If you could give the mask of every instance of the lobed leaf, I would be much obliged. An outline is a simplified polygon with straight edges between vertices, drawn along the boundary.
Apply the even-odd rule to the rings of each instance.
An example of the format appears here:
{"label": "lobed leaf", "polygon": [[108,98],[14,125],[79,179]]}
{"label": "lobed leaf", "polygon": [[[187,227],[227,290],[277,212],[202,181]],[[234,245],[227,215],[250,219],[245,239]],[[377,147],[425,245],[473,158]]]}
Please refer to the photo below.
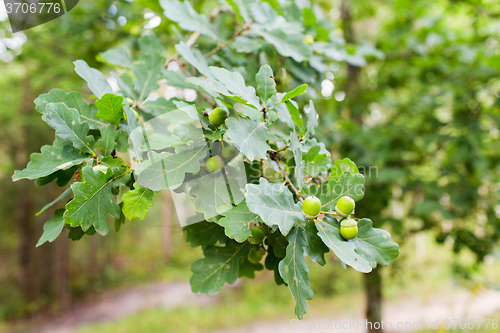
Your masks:
{"label": "lobed leaf", "polygon": [[107,93],[94,103],[99,111],[95,117],[106,120],[109,124],[119,125],[121,120],[123,117],[123,108],[124,104],[123,101],[123,97],[108,93]]}
{"label": "lobed leaf", "polygon": [[112,88],[104,76],[99,70],[89,67],[85,61],[81,60],[74,61],[76,73],[86,81],[90,90],[92,91],[97,98],[101,98],[104,94],[113,92]]}
{"label": "lobed leaf", "polygon": [[349,196],[355,201],[361,200],[364,196],[363,188],[364,186],[364,176],[360,174],[352,174],[349,172],[343,172],[340,178],[337,180],[332,179],[322,185],[320,198],[322,205],[322,209],[329,209],[334,210],[337,202],[342,196]]}
{"label": "lobed leaf", "polygon": [[87,231],[93,226],[98,233],[105,236],[109,231],[106,220],[108,214],[115,218],[119,218],[121,213],[120,207],[116,202],[115,198],[112,191],[113,182],[127,173],[126,171],[115,176],[109,170],[106,174],[98,170],[94,171],[91,166],[83,167],[83,182],[74,183],[71,187],[73,191],[75,198],[66,205],[66,211],[64,214],[64,220],[73,227],[81,227],[83,231]]}
{"label": "lobed leaf", "polygon": [[218,223],[225,228],[225,234],[229,237],[241,243],[245,241],[250,237],[251,233],[249,228],[249,224],[255,222],[262,222],[260,216],[250,211],[245,201],[243,201],[235,207],[223,213],[224,217],[220,219]]}
{"label": "lobed leaf", "polygon": [[310,287],[309,276],[308,277],[309,270],[304,259],[305,249],[307,245],[307,240],[305,230],[299,227],[295,227],[290,232],[287,237],[289,243],[286,250],[286,256],[279,264],[279,272],[285,283],[287,283],[293,297],[296,301],[295,312],[299,319],[302,319],[304,314],[307,313],[307,306],[306,301],[312,299],[314,295]]}
{"label": "lobed leaf", "polygon": [[256,75],[256,79],[258,87],[257,91],[264,106],[266,106],[268,101],[271,97],[275,96],[277,92],[276,88],[276,84],[274,80],[274,75],[272,69],[269,65],[265,65],[260,67],[259,71]]}
{"label": "lobed leaf", "polygon": [[281,184],[271,184],[264,178],[260,178],[260,185],[248,184],[246,186],[247,192],[246,197],[248,208],[253,212],[259,215],[266,224],[271,227],[277,225],[283,235],[287,235],[292,228],[297,224],[302,224],[305,220],[302,214],[302,203],[294,203],[293,195],[288,188]]}
{"label": "lobed leaf", "polygon": [[54,217],[46,222],[43,227],[43,233],[36,245],[37,248],[42,245],[46,242],[52,242],[59,236],[63,229],[65,224],[63,217],[64,209],[59,209],[54,212]]}
{"label": "lobed leaf", "polygon": [[153,200],[154,192],[148,189],[142,187],[136,183],[134,185],[134,190],[130,190],[122,195],[123,208],[122,209],[124,215],[127,219],[131,221],[137,218],[141,220],[145,219],[148,213],[147,207],[151,207],[153,204]]}
{"label": "lobed leaf", "polygon": [[181,1],[171,1],[161,0],[160,4],[164,10],[164,15],[171,20],[178,23],[181,28],[188,31],[200,31],[201,33],[211,37],[218,41],[218,37],[213,26],[209,22],[206,16],[200,14],[195,11],[189,1],[179,2]]}
{"label": "lobed leaf", "polygon": [[107,126],[107,123],[96,117],[98,111],[94,104],[88,104],[80,93],[75,91],[67,93],[60,89],[54,88],[47,94],[43,94],[35,99],[36,110],[45,115],[47,104],[52,103],[63,103],[70,108],[76,109],[80,115],[81,119],[89,124],[90,129],[99,129]]}
{"label": "lobed leaf", "polygon": [[371,271],[372,267],[366,259],[355,251],[355,246],[354,242],[344,240],[340,234],[340,223],[335,219],[330,219],[326,218],[322,221],[316,220],[315,224],[318,231],[318,235],[322,239],[324,244],[330,248],[334,252],[336,256],[346,264],[361,272],[367,273]]}
{"label": "lobed leaf", "polygon": [[66,170],[72,168],[73,166],[80,165],[91,160],[90,156],[83,154],[74,148],[72,144],[56,138],[52,146],[48,145],[42,146],[40,153],[33,153],[30,157],[30,161],[25,169],[21,171],[17,170],[13,173],[13,182],[21,179],[28,179],[32,180],[44,177],[52,174],[60,170]]}
{"label": "lobed leaf", "polygon": [[251,161],[257,158],[263,159],[267,157],[267,151],[272,149],[267,143],[267,140],[271,140],[275,137],[270,133],[266,123],[247,119],[237,119],[232,117],[225,120],[228,128],[226,134],[246,157]]}
{"label": "lobed leaf", "polygon": [[89,128],[88,123],[81,121],[80,116],[76,110],[69,108],[63,103],[49,103],[46,107],[46,112],[41,118],[50,126],[55,129],[57,137],[58,137],[62,140],[73,142],[74,147],[87,153],[94,154],[93,146],[94,142],[93,136],[88,136]]}
{"label": "lobed leaf", "polygon": [[192,291],[197,294],[206,294],[209,296],[213,296],[219,293],[225,284],[234,284],[238,277],[239,265],[240,259],[247,255],[251,245],[247,242],[240,244],[233,240],[229,240],[224,247],[214,246],[208,247],[204,252],[205,257],[194,262],[191,267],[193,274],[190,280]]}
{"label": "lobed leaf", "polygon": [[391,260],[397,258],[399,254],[399,245],[391,241],[391,235],[386,231],[382,229],[373,228],[371,220],[365,218],[358,221],[358,234],[356,238],[352,240],[354,244],[356,252],[367,260],[374,269],[377,265],[377,263],[387,267]]}
{"label": "lobed leaf", "polygon": [[209,246],[213,246],[218,242],[223,244],[228,240],[224,233],[224,229],[216,223],[212,222],[203,221],[186,226],[183,230],[187,233],[186,241],[190,243],[192,247],[196,247],[200,246],[204,247]]}

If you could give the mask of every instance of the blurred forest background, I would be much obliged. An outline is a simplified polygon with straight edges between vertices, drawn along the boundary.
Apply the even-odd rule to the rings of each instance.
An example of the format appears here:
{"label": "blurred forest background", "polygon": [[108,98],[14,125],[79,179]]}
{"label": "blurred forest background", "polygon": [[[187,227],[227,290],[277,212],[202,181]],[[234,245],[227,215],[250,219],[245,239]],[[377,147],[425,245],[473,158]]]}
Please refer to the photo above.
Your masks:
{"label": "blurred forest background", "polygon": [[[500,158],[500,2],[489,0],[332,0],[295,0],[305,27],[313,27],[303,35],[311,43],[327,38],[341,45],[344,52],[330,54],[331,63],[303,65],[284,57],[279,61],[291,76],[309,85],[308,92],[321,119],[317,136],[327,144],[333,159],[349,157],[365,170],[366,195],[356,215],[372,217],[375,226],[385,226],[401,246],[400,257],[387,268],[378,269],[367,275],[344,269],[337,263],[311,268],[311,287],[316,293],[306,320],[350,311],[376,319],[381,316],[382,298],[389,304],[414,299],[431,300],[440,295],[479,295],[486,290],[500,290],[500,207],[499,168]],[[0,331],[27,330],[70,310],[132,288],[163,282],[186,282],[191,274],[189,264],[202,254],[186,244],[168,193],[158,197],[147,219],[126,224],[119,233],[110,233],[105,239],[97,235],[74,242],[63,236],[36,249],[45,222],[53,211],[35,215],[45,204],[61,194],[53,183],[41,188],[27,181],[11,182],[12,171],[25,168],[30,153],[53,141],[53,133],[36,111],[33,99],[55,87],[91,95],[73,69],[73,60],[82,59],[107,74],[110,68],[98,60],[102,52],[115,47],[125,48],[132,54],[139,53],[139,36],[154,33],[165,48],[166,58],[175,54],[175,44],[187,37],[175,22],[168,20],[157,0],[82,1],[69,13],[53,21],[21,33],[12,34],[4,6],[0,3],[0,247]],[[244,281],[226,290],[206,307],[200,302],[174,307],[151,306],[122,318],[97,318],[108,322],[79,327],[78,332],[207,332],[290,318],[294,304],[286,288],[273,286],[273,274],[261,273],[255,281]],[[230,13],[215,22],[221,35],[232,14],[228,2],[191,0],[194,9],[207,15],[219,7]],[[163,90],[165,98],[192,99],[193,90],[168,88],[168,80]],[[482,317],[499,318],[500,307],[492,307]],[[249,53],[257,65],[267,63],[265,56]],[[269,0],[270,5],[277,8],[287,1]],[[316,19],[330,30],[315,29]],[[279,83],[280,68],[271,63]],[[314,11],[314,21],[308,21],[308,11]]]}

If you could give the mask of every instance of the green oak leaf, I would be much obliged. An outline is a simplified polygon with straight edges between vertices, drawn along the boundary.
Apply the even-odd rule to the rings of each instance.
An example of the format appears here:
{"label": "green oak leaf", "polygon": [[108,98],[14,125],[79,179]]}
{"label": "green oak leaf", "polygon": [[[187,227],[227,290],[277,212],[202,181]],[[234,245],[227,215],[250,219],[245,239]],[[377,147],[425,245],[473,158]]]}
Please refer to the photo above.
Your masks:
{"label": "green oak leaf", "polygon": [[336,219],[330,218],[326,218],[322,221],[318,220],[315,222],[319,237],[323,240],[323,243],[329,247],[334,252],[336,256],[346,264],[354,268],[355,270],[366,273],[370,272],[372,268],[369,261],[355,251],[355,246],[354,242],[344,240],[340,234],[340,224]]}
{"label": "green oak leaf", "polygon": [[173,1],[161,0],[160,4],[164,10],[164,15],[170,20],[178,23],[181,28],[188,31],[199,31],[203,34],[209,36],[218,41],[218,37],[214,27],[208,20],[206,16],[196,12],[189,1]]}
{"label": "green oak leaf", "polygon": [[104,76],[99,70],[89,67],[85,61],[81,60],[77,60],[74,62],[75,66],[75,72],[87,82],[89,88],[94,94],[97,98],[101,98],[104,94],[113,92],[112,88]]}
{"label": "green oak leaf", "polygon": [[96,230],[92,227],[88,230],[87,231],[83,231],[81,227],[72,227],[66,223],[65,227],[69,230],[68,234],[68,238],[74,241],[80,240],[84,235],[92,236],[92,235],[96,234]]}
{"label": "green oak leaf", "polygon": [[247,191],[246,196],[248,207],[254,213],[259,214],[263,221],[269,226],[277,225],[283,235],[287,235],[292,228],[297,224],[301,225],[305,220],[302,214],[302,203],[294,203],[293,195],[288,188],[281,184],[271,184],[264,178],[260,178],[260,185],[248,184],[246,186]]}
{"label": "green oak leaf", "polygon": [[307,89],[307,84],[302,84],[284,95],[281,101],[281,103],[284,103],[289,100],[304,93]]}
{"label": "green oak leaf", "polygon": [[267,29],[264,25],[254,24],[252,27],[252,31],[258,35],[264,38],[267,43],[274,46],[281,55],[285,57],[292,57],[296,62],[301,62],[309,58],[312,54],[310,47],[305,43],[303,35],[295,33],[287,33],[280,29]]}
{"label": "green oak leaf", "polygon": [[250,5],[251,5],[253,1],[243,0],[227,0],[228,4],[232,7],[238,19],[241,21],[243,20],[246,23],[251,23],[250,12]]}
{"label": "green oak leaf", "polygon": [[155,191],[163,189],[167,189],[174,190],[180,186],[184,180],[186,173],[198,173],[200,170],[200,160],[206,156],[208,151],[207,144],[205,141],[204,143],[193,148],[174,154],[170,154],[165,157],[159,157],[153,161],[150,160],[140,164],[151,163],[148,167],[141,171],[137,179],[138,183],[145,187]]}
{"label": "green oak leaf", "polygon": [[213,296],[219,293],[225,284],[234,284],[238,278],[239,264],[240,259],[246,256],[251,246],[249,242],[239,243],[233,240],[229,240],[224,247],[214,246],[210,246],[203,251],[205,257],[194,262],[191,267],[193,274],[190,280],[192,291],[196,294],[206,294],[209,296]]}
{"label": "green oak leaf", "polygon": [[363,188],[364,186],[364,176],[360,174],[356,174],[354,175],[349,172],[344,172],[338,180],[330,180],[322,185],[321,190],[320,188],[321,194],[320,198],[322,205],[322,210],[327,209],[334,210],[337,202],[342,196],[349,196],[355,201],[361,200],[364,196]]}
{"label": "green oak leaf", "polygon": [[224,228],[213,222],[202,221],[187,226],[183,229],[187,234],[186,241],[190,243],[192,247],[196,247],[201,246],[203,247],[210,246],[217,244],[217,242],[224,244],[228,239],[224,233]]}
{"label": "green oak leaf", "polygon": [[63,216],[64,212],[64,209],[59,209],[54,212],[54,217],[46,222],[43,227],[43,233],[36,245],[37,248],[42,245],[46,242],[52,242],[59,236],[63,229],[65,224]]}
{"label": "green oak leaf", "polygon": [[329,249],[318,235],[318,231],[313,221],[308,221],[305,228],[306,235],[307,241],[307,245],[305,248],[305,255],[309,256],[312,261],[324,266],[326,263],[324,256],[325,253],[329,252]]}
{"label": "green oak leaf", "polygon": [[111,72],[111,74],[116,81],[118,86],[124,97],[127,97],[133,99],[131,100],[136,100],[137,98],[137,93],[132,89],[133,85],[133,80],[132,76],[127,73],[125,73],[120,76],[117,74],[113,72]]}
{"label": "green oak leaf", "polygon": [[119,125],[121,120],[124,116],[123,111],[124,102],[123,104],[123,97],[108,93],[107,93],[94,103],[99,111],[95,117],[106,120],[109,124]]}
{"label": "green oak leaf", "polygon": [[81,153],[70,143],[56,138],[52,146],[48,145],[42,146],[40,153],[33,153],[30,157],[30,161],[25,169],[21,171],[18,170],[14,172],[13,181],[16,181],[20,179],[29,179],[31,180],[41,178],[57,172],[57,171],[70,169],[74,166],[82,164],[91,160],[92,157]]}
{"label": "green oak leaf", "polygon": [[151,53],[149,54],[143,54],[140,58],[138,63],[133,65],[132,69],[135,75],[136,79],[134,82],[135,89],[139,92],[138,102],[143,103],[151,92],[159,87],[157,82],[160,80],[164,66],[165,58],[161,57],[159,53]]}
{"label": "green oak leaf", "polygon": [[313,135],[315,134],[315,129],[318,125],[317,113],[315,109],[314,104],[312,100],[310,100],[309,103],[309,111],[307,115],[308,117],[307,123],[306,134]]}
{"label": "green oak leaf", "polygon": [[127,69],[132,67],[132,61],[124,48],[118,48],[116,49],[110,49],[104,52],[99,54],[97,57],[98,60],[109,65]]}
{"label": "green oak leaf", "polygon": [[131,190],[123,194],[121,198],[123,203],[123,213],[128,220],[131,221],[137,218],[141,220],[145,219],[148,213],[147,207],[151,207],[153,204],[153,200],[154,192],[148,189],[142,187],[136,183],[134,185],[134,190]]}
{"label": "green oak leaf", "polygon": [[301,147],[303,154],[303,158],[305,162],[304,171],[312,177],[316,177],[321,173],[327,173],[330,167],[331,163],[331,155],[322,142],[318,143],[315,138],[306,141]]}
{"label": "green oak leaf", "polygon": [[181,42],[175,46],[176,51],[188,62],[198,70],[202,74],[207,77],[210,77],[211,75],[206,59],[200,51],[196,49],[191,49],[186,43]]}
{"label": "green oak leaf", "polygon": [[117,140],[120,134],[120,132],[116,130],[115,131],[115,126],[111,125],[109,125],[109,126],[100,130],[101,134],[101,138],[97,141],[98,146],[101,148],[101,153],[105,156],[109,156],[113,150],[117,147]]}
{"label": "green oak leaf", "polygon": [[40,95],[36,100],[35,98],[36,110],[42,114],[46,114],[46,107],[48,103],[63,103],[70,108],[76,109],[79,113],[81,119],[89,124],[90,129],[99,129],[107,126],[107,123],[102,120],[97,118],[96,115],[98,111],[94,104],[87,104],[83,96],[78,92],[74,91],[67,93],[60,89],[54,88],[49,93]]}
{"label": "green oak leaf", "polygon": [[125,224],[126,218],[124,214],[123,213],[123,202],[122,202],[119,204],[121,212],[119,218],[115,218],[114,227],[115,225],[115,232],[117,232],[117,233],[121,230],[121,226]]}
{"label": "green oak leaf", "polygon": [[358,221],[358,236],[351,241],[355,247],[355,251],[361,256],[367,260],[374,269],[377,265],[377,263],[387,267],[392,260],[399,256],[399,245],[391,241],[391,235],[386,231],[381,229],[373,228],[371,220],[365,218]]}
{"label": "green oak leaf", "polygon": [[[224,68],[210,66],[209,68],[211,73],[213,77],[225,87],[230,94],[226,96],[233,96],[235,95],[239,97],[255,108],[260,110],[261,106],[258,98],[256,95],[255,90],[252,86],[247,87],[244,80],[243,76],[238,72],[234,71],[232,72]],[[221,94],[225,95],[224,93]]]}
{"label": "green oak leaf", "polygon": [[276,88],[276,84],[274,80],[274,76],[271,66],[267,65],[261,66],[259,72],[255,75],[258,86],[257,93],[258,93],[263,104],[266,106],[268,101],[271,97],[275,96],[277,92]]}
{"label": "green oak leaf", "polygon": [[46,107],[46,112],[42,117],[43,120],[56,131],[56,136],[63,140],[73,142],[74,147],[79,149],[87,153],[94,154],[93,146],[94,142],[93,136],[88,136],[89,128],[89,124],[86,122],[82,122],[77,110],[75,109],[69,108],[63,103],[49,103]]}
{"label": "green oak leaf", "polygon": [[299,189],[301,189],[303,185],[304,175],[305,162],[302,157],[303,156],[301,147],[303,146],[300,143],[297,131],[294,128],[290,136],[290,148],[294,155],[295,166],[294,171],[294,175],[297,181]]}
{"label": "green oak leaf", "polygon": [[269,245],[267,254],[265,260],[264,265],[267,270],[274,271],[274,279],[276,284],[279,285],[285,284],[285,283],[279,272],[279,262],[282,261],[286,254],[286,246],[283,250],[283,256],[276,256],[275,253],[274,249],[271,245],[270,247]]}
{"label": "green oak leaf", "polygon": [[105,236],[109,230],[106,222],[106,218],[108,214],[115,218],[119,218],[121,210],[115,199],[112,190],[113,182],[127,173],[125,172],[115,176],[109,170],[106,174],[97,170],[95,172],[91,166],[83,167],[83,182],[74,183],[71,187],[73,191],[75,198],[66,205],[66,211],[64,214],[64,220],[73,227],[81,226],[83,231],[87,231],[93,226],[98,233]]}
{"label": "green oak leaf", "polygon": [[279,264],[279,272],[285,283],[287,283],[293,297],[296,301],[295,312],[299,319],[302,319],[304,314],[307,313],[307,306],[306,301],[312,299],[314,295],[310,287],[310,283],[308,274],[309,270],[304,258],[305,248],[307,245],[307,238],[304,229],[295,226],[290,232],[287,237],[289,243],[286,252],[286,256]]}
{"label": "green oak leaf", "polygon": [[[194,204],[197,211],[204,214],[206,220],[207,219],[216,216],[220,213],[222,213],[234,204],[237,204],[244,200],[244,194],[239,190],[238,177],[235,173],[234,169],[226,165],[225,169],[222,169],[199,178],[196,186],[188,192],[190,195],[194,196]],[[222,174],[224,170],[227,174],[226,175]]]}
{"label": "green oak leaf", "polygon": [[332,164],[331,168],[331,172],[329,176],[329,180],[330,179],[338,180],[342,174],[343,172],[347,171],[351,173],[351,174],[355,174],[359,173],[359,171],[355,163],[348,158],[344,158],[343,160],[336,160],[334,164]]}
{"label": "green oak leaf", "polygon": [[[35,186],[44,186],[48,184],[57,179],[56,183],[58,187],[63,187],[67,185],[73,178],[79,166],[74,166],[70,168],[65,170],[59,170],[47,176],[40,178],[35,179]],[[91,160],[89,157],[87,163],[87,165]]]}
{"label": "green oak leaf", "polygon": [[174,104],[172,100],[166,100],[165,98],[161,97],[153,101],[148,101],[143,104],[141,108],[141,111],[143,111],[147,112],[150,116],[150,118],[156,117],[164,114],[167,112],[172,111],[178,109],[178,107]]}
{"label": "green oak leaf", "polygon": [[275,137],[270,133],[266,123],[247,119],[227,118],[226,123],[228,129],[226,133],[227,135],[247,158],[252,161],[256,158],[265,159],[267,155],[267,151],[272,149],[267,143],[266,140],[271,140]]}
{"label": "green oak leaf", "polygon": [[264,267],[263,265],[259,263],[255,264],[249,261],[248,258],[249,257],[245,257],[240,259],[238,271],[238,277],[245,277],[250,279],[254,279],[255,277],[255,272],[258,271],[262,271]]}
{"label": "green oak leaf", "polygon": [[302,131],[303,124],[303,120],[300,115],[300,113],[298,109],[294,104],[287,100],[286,105],[288,111],[289,111],[292,121],[297,125],[297,129],[299,130],[301,137],[303,134],[303,129]]}
{"label": "green oak leaf", "polygon": [[240,243],[245,241],[250,237],[251,233],[249,228],[249,224],[253,222],[262,222],[260,216],[250,211],[245,201],[243,201],[235,207],[223,213],[224,217],[220,219],[218,223],[225,228],[225,234],[229,237],[235,240]]}
{"label": "green oak leaf", "polygon": [[273,252],[275,256],[280,258],[284,258],[286,254],[286,249],[288,245],[288,241],[287,240],[280,231],[274,231],[276,232],[271,232],[267,233],[266,242],[273,248]]}
{"label": "green oak leaf", "polygon": [[139,40],[139,45],[142,52],[146,54],[150,54],[157,53],[159,54],[163,52],[164,48],[160,41],[158,39],[154,34],[144,34]]}

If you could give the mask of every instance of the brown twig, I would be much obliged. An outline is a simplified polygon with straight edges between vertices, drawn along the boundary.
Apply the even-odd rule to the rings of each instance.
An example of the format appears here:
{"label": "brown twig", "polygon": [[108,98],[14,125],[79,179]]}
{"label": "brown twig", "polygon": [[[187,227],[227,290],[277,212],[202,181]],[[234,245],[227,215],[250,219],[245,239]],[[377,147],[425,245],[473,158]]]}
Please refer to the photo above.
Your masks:
{"label": "brown twig", "polygon": [[243,33],[246,29],[245,28],[235,32],[228,40],[221,44],[220,44],[212,50],[203,55],[206,58],[211,56],[217,52],[221,49],[225,47],[231,43],[235,38]]}
{"label": "brown twig", "polygon": [[280,170],[285,179],[286,183],[287,182],[294,192],[297,198],[302,202],[303,202],[303,200],[299,192],[293,184],[289,178],[288,175],[281,164],[279,156],[273,152],[269,154],[271,158],[272,159],[277,163]]}
{"label": "brown twig", "polygon": [[285,150],[289,149],[289,146],[285,146],[285,147],[279,149],[274,151],[274,152],[278,153],[279,152],[285,151]]}
{"label": "brown twig", "polygon": [[[210,21],[215,17],[221,13],[221,12],[228,11],[232,8],[228,5],[224,5],[213,9],[212,11],[208,17],[209,21]],[[201,34],[201,31],[195,31],[188,39],[185,44],[189,47],[191,47],[196,41]],[[179,54],[177,53],[167,59],[164,66],[167,67],[170,62],[174,60],[178,60],[179,56]]]}

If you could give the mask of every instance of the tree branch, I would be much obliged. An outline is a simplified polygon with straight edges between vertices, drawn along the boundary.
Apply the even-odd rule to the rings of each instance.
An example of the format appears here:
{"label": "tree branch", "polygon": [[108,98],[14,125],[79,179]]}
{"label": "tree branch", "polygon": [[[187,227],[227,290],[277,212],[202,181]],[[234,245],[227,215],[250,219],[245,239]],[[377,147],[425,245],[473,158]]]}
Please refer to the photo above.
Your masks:
{"label": "tree branch", "polygon": [[280,170],[285,179],[286,183],[287,182],[294,192],[297,198],[302,202],[303,202],[303,200],[299,192],[293,184],[289,178],[288,175],[284,169],[280,162],[281,162],[278,156],[273,152],[271,152],[270,155],[271,159],[275,161],[277,163]]}

